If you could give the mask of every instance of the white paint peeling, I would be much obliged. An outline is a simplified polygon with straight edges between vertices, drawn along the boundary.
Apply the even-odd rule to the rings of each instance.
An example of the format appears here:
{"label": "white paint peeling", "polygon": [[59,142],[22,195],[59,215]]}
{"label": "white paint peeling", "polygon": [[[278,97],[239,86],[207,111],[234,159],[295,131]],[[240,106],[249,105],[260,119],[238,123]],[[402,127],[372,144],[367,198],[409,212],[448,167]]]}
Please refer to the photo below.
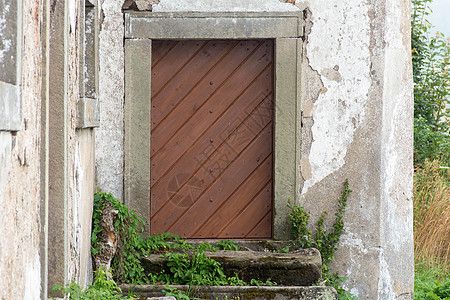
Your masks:
{"label": "white paint peeling", "polygon": [[283,3],[278,0],[267,0],[263,1],[257,0],[248,0],[244,1],[238,0],[202,0],[204,1],[196,0],[162,0],[160,3],[153,5],[153,12],[173,12],[186,11],[209,12],[219,12],[242,11],[260,12],[269,11],[298,11],[299,9],[293,5],[288,3]]}
{"label": "white paint peeling", "polygon": [[352,232],[345,231],[347,232],[341,236],[340,241],[340,245],[343,246],[348,246],[348,247],[357,249],[360,253],[367,254],[368,252],[361,238],[356,238]]}
{"label": "white paint peeling", "polygon": [[[2,169],[0,173],[0,224],[3,224],[3,211],[5,191],[2,189],[6,187],[7,178],[9,174],[11,154],[11,137],[10,132],[0,131],[0,165]],[[5,236],[1,233],[2,228],[0,225],[0,236]]]}
{"label": "white paint peeling", "polygon": [[382,300],[383,299],[396,299],[396,298],[393,286],[393,280],[392,280],[390,275],[388,263],[387,263],[384,255],[384,251],[382,250],[379,254],[379,261],[380,273],[378,283],[378,299]]}
{"label": "white paint peeling", "polygon": [[[326,92],[321,94],[314,104],[312,113],[314,121],[312,129],[313,140],[310,151],[309,160],[311,165],[312,177],[306,181],[303,187],[302,194],[306,193],[309,188],[330,174],[338,170],[344,165],[347,149],[352,142],[355,131],[365,118],[365,105],[368,98],[368,92],[371,85],[370,70],[370,54],[369,45],[370,21],[368,15],[368,4],[362,1],[357,3],[348,1],[335,2],[331,6],[329,1],[321,0],[310,2],[313,26],[308,38],[307,53],[311,67],[319,72]],[[332,76],[329,76],[330,70],[334,70]]]}
{"label": "white paint peeling", "polygon": [[29,257],[27,257],[26,269],[25,274],[25,279],[24,300],[36,300],[40,299],[41,280],[40,267],[40,257],[38,253],[35,254],[33,261],[29,262]]}
{"label": "white paint peeling", "polygon": [[76,27],[76,20],[77,16],[76,9],[76,0],[70,0],[68,4],[69,6],[69,13],[71,32],[74,33],[75,33]]}

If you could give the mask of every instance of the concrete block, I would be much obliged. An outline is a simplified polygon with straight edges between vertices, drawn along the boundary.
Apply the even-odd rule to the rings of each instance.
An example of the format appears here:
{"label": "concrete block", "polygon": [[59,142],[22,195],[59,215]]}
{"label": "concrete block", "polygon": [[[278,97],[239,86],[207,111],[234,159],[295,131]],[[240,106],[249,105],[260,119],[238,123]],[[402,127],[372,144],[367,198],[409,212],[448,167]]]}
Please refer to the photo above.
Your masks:
{"label": "concrete block", "polygon": [[81,98],[77,104],[77,128],[91,128],[100,126],[100,106],[97,99],[85,98]]}

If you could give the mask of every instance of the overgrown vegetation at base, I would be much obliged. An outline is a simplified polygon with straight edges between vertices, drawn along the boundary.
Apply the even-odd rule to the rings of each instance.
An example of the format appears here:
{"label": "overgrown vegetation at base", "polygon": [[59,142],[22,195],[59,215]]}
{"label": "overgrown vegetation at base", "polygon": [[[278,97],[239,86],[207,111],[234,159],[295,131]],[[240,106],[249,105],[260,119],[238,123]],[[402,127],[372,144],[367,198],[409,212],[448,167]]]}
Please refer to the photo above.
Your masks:
{"label": "overgrown vegetation at base", "polygon": [[[222,266],[217,262],[207,257],[203,251],[232,250],[238,250],[237,246],[231,241],[225,240],[218,242],[216,247],[208,243],[202,243],[196,247],[187,243],[178,236],[168,233],[159,234],[143,239],[140,234],[143,230],[144,221],[109,193],[97,192],[94,198],[94,205],[92,239],[92,251],[94,255],[100,252],[101,248],[98,237],[102,230],[100,224],[103,212],[106,205],[110,206],[119,213],[113,227],[119,235],[118,251],[113,259],[111,268],[112,276],[117,282],[124,282],[138,284],[150,283],[155,284],[175,284],[196,286],[201,285],[276,285],[270,279],[265,282],[254,279],[247,283],[242,280],[236,275],[232,277],[228,277],[224,274]],[[314,234],[308,229],[309,221],[309,216],[303,209],[290,203],[291,212],[290,217],[294,228],[293,232],[294,242],[300,244],[303,248],[314,247],[321,251],[323,259],[323,276],[320,284],[332,285],[337,289],[341,299],[357,299],[353,296],[345,292],[338,284],[344,280],[336,274],[330,274],[328,266],[332,259],[344,227],[343,218],[348,197],[351,192],[347,180],[344,184],[344,190],[338,202],[338,209],[335,215],[335,223],[330,231],[324,230],[324,223],[327,216],[326,211],[321,215]],[[161,254],[168,259],[168,272],[164,270],[157,274],[146,274],[140,260],[141,255]],[[72,283],[63,290],[71,295],[80,295],[81,291],[77,285]],[[174,295],[178,298],[188,298],[188,296],[179,291],[166,289],[166,294]],[[114,297],[119,290],[112,280],[114,284],[104,285]],[[95,284],[85,292],[90,293],[100,284]],[[101,277],[94,282],[106,282]],[[195,249],[195,254],[186,252]],[[288,247],[282,251],[289,252]]]}
{"label": "overgrown vegetation at base", "polygon": [[[92,236],[92,255],[98,254],[101,249],[101,245],[98,240],[98,235],[102,230],[100,222],[105,205],[110,202],[113,209],[118,210],[117,218],[114,224],[115,231],[119,234],[118,250],[112,261],[111,270],[114,280],[121,283],[146,284],[173,284],[197,286],[202,285],[274,285],[269,279],[265,282],[254,279],[247,283],[242,280],[237,276],[228,277],[224,274],[222,266],[217,262],[207,257],[203,251],[231,250],[238,251],[238,247],[231,241],[227,240],[218,241],[217,247],[205,242],[195,247],[184,240],[179,236],[168,233],[162,233],[143,239],[140,235],[143,231],[144,221],[138,216],[110,194],[99,192],[94,197],[93,225]],[[169,270],[156,274],[146,274],[140,260],[142,255],[149,255],[152,254],[160,254],[167,258]],[[196,249],[194,254],[188,254],[187,251]]]}
{"label": "overgrown vegetation at base", "polygon": [[322,258],[322,275],[321,284],[332,286],[337,290],[339,299],[357,299],[355,296],[345,291],[340,284],[346,280],[337,273],[331,273],[329,266],[334,258],[334,254],[337,249],[337,244],[344,231],[344,223],[343,218],[347,204],[347,199],[352,191],[349,188],[348,179],[344,183],[344,190],[338,200],[338,208],[335,214],[335,220],[331,229],[327,230],[323,227],[328,214],[325,210],[319,218],[313,233],[309,228],[309,221],[310,217],[309,213],[305,211],[303,207],[297,206],[293,204],[289,201],[289,206],[291,210],[289,217],[292,224],[292,237],[294,241],[299,243],[303,249],[313,247],[320,251]]}

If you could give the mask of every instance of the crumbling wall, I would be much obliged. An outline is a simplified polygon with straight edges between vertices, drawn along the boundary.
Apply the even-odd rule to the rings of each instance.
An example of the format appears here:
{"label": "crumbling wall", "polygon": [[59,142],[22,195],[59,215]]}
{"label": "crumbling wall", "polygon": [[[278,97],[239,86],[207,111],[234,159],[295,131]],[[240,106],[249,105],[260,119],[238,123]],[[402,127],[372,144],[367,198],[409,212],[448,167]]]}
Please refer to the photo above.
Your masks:
{"label": "crumbling wall", "polygon": [[403,1],[388,1],[374,0],[367,2],[350,3],[342,2],[331,4],[326,1],[296,1],[297,6],[307,10],[307,28],[304,47],[302,118],[302,148],[301,170],[304,183],[301,189],[301,204],[313,214],[313,224],[322,211],[334,212],[343,181],[348,177],[352,191],[345,219],[345,233],[341,240],[334,265],[347,280],[343,286],[362,299],[411,299],[413,287],[412,188],[412,86],[409,33],[409,5]]}
{"label": "crumbling wall", "polygon": [[9,23],[0,18],[0,35],[16,24],[22,24],[17,33],[18,40],[22,41],[22,51],[18,51],[13,64],[22,68],[9,67],[4,70],[12,73],[11,78],[19,74],[16,86],[21,88],[22,114],[17,118],[21,124],[12,129],[1,127],[0,134],[0,237],[0,275],[2,279],[0,299],[46,299],[53,284],[62,284],[75,280],[85,286],[91,280],[90,235],[94,178],[94,140],[93,129],[76,129],[76,104],[79,99],[80,67],[80,1],[74,0],[57,2],[49,0],[30,0],[16,1],[2,0],[2,10],[6,4],[16,3],[20,14]]}
{"label": "crumbling wall", "polygon": [[[42,15],[42,1],[23,1],[23,35],[27,37],[23,42],[23,55],[21,59],[22,69],[22,75],[18,84],[22,86],[22,107],[21,130],[16,132],[6,131],[0,131],[0,273],[1,283],[0,299],[39,299],[41,279],[40,266],[40,234],[39,229],[40,223],[40,174],[41,168],[39,159],[41,122],[40,115],[41,71],[37,66],[42,63],[40,34]],[[7,70],[15,75],[15,68]],[[0,24],[1,27],[9,24]]]}

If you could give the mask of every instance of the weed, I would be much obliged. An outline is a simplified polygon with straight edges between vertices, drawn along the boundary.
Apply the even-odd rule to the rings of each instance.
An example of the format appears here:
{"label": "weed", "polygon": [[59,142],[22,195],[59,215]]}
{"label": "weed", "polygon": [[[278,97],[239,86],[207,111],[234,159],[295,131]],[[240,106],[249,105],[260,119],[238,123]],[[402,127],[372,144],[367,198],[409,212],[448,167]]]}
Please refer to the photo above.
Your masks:
{"label": "weed", "polygon": [[228,240],[219,240],[221,241],[217,242],[217,245],[220,250],[225,250],[238,251],[239,249],[239,247],[232,242],[234,241]]}
{"label": "weed", "polygon": [[188,289],[188,292],[181,291],[176,288],[172,287],[170,287],[167,285],[162,291],[165,295],[167,297],[171,296],[176,298],[177,299],[191,300],[192,299],[200,299],[198,298],[194,298],[190,296],[190,292]]}
{"label": "weed", "polygon": [[414,299],[419,300],[429,300],[450,299],[450,272],[448,266],[442,265],[434,265],[434,262],[430,262],[426,260],[421,261],[423,262],[416,262],[414,292]]}
{"label": "weed", "polygon": [[144,221],[131,210],[110,194],[104,193],[99,191],[94,196],[93,224],[92,237],[91,236],[92,245],[91,249],[93,254],[100,252],[100,245],[97,237],[102,229],[99,224],[102,216],[104,205],[108,202],[112,204],[112,207],[118,211],[117,219],[115,220],[114,227],[119,236],[118,248],[115,256],[112,262],[112,270],[113,278],[119,282],[129,282],[138,284],[149,283],[148,279],[140,262],[140,256],[142,252],[147,246],[140,235],[143,231]]}
{"label": "weed", "polygon": [[103,270],[99,270],[94,272],[95,277],[92,285],[89,285],[87,289],[83,290],[80,285],[74,282],[69,283],[64,287],[59,285],[55,285],[51,291],[61,291],[68,299],[73,300],[87,300],[94,299],[99,300],[122,299],[134,299],[138,296],[133,295],[123,296],[120,288],[116,285],[115,281],[108,279],[108,275],[107,271]]}
{"label": "weed", "polygon": [[[110,194],[99,192],[94,196],[94,204],[92,246],[92,252],[97,254],[100,249],[100,245],[97,239],[97,235],[101,232],[100,221],[105,203],[109,201],[118,212],[118,216],[114,226],[119,235],[119,247],[112,262],[112,270],[113,278],[119,282],[125,282],[138,284],[147,283],[181,284],[194,286],[201,285],[248,285],[236,275],[232,277],[226,276],[220,263],[207,257],[204,252],[208,251],[229,250],[238,251],[239,247],[229,240],[220,240],[215,247],[208,243],[202,243],[195,247],[187,243],[179,236],[169,233],[161,233],[144,239],[139,235],[143,230],[144,221],[136,215],[133,210],[128,210],[128,208]],[[140,256],[158,253],[167,258],[168,272],[163,271],[159,274],[145,274],[144,269],[141,264]],[[265,283],[257,281],[253,283],[274,285],[270,280]],[[186,251],[195,249],[195,254],[191,255]]]}

